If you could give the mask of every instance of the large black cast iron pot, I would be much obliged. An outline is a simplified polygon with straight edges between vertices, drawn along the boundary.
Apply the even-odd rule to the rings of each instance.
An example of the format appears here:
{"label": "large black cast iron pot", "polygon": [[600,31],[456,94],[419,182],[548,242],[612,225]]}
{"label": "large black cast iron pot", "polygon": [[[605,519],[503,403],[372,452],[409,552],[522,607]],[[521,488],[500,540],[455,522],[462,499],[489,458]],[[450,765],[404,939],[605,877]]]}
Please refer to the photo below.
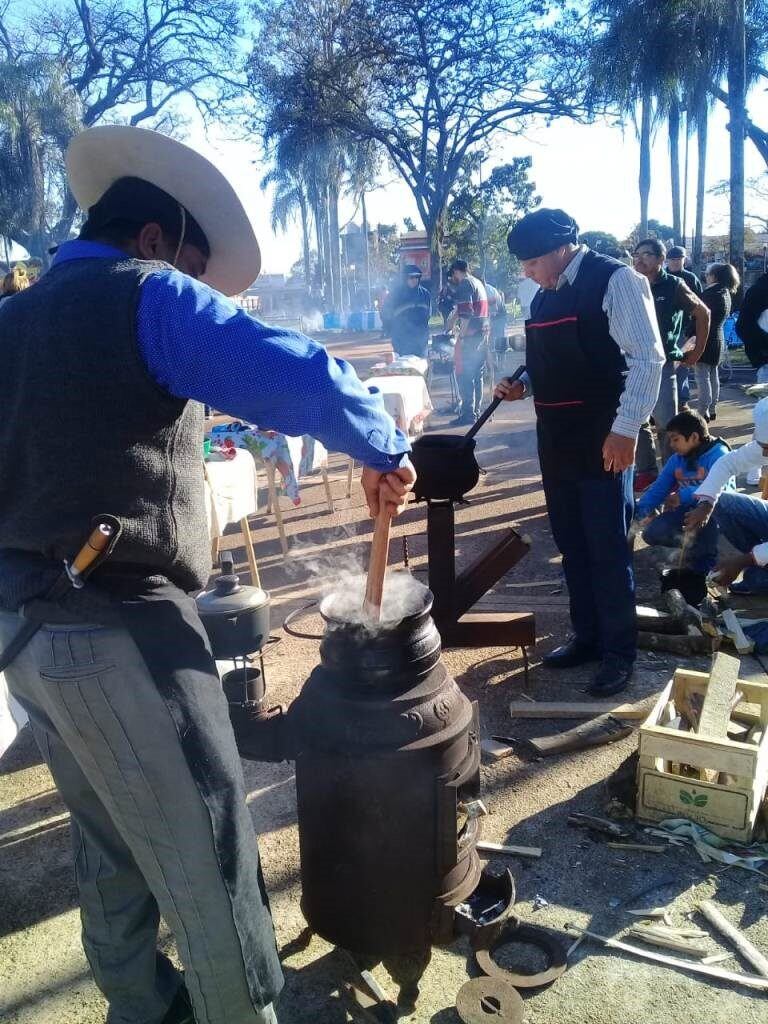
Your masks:
{"label": "large black cast iron pot", "polygon": [[226,552],[221,555],[222,574],[216,579],[212,588],[201,593],[196,600],[200,617],[210,641],[215,659],[232,659],[261,650],[268,639],[270,627],[270,595],[259,587],[241,585],[234,569],[231,553]]}

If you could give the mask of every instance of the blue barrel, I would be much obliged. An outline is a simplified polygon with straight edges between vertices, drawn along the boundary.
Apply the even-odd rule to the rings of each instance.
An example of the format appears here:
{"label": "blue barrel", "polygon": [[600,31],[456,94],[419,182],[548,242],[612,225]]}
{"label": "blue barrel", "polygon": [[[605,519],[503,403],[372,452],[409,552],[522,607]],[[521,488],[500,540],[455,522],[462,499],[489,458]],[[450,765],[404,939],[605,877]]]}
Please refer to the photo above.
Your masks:
{"label": "blue barrel", "polygon": [[328,330],[341,329],[342,323],[340,314],[335,312],[328,312],[323,315],[323,323],[324,329]]}

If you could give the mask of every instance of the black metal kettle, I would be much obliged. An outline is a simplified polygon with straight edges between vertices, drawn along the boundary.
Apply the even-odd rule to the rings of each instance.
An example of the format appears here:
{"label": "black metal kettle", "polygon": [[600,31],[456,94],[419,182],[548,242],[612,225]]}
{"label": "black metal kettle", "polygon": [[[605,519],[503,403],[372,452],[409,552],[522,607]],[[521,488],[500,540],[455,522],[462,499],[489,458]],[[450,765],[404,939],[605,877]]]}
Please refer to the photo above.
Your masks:
{"label": "black metal kettle", "polygon": [[220,559],[222,571],[211,589],[201,592],[196,599],[199,614],[209,638],[214,656],[218,659],[234,659],[259,651],[268,640],[270,628],[270,595],[260,587],[242,585],[234,570],[234,561],[231,552],[223,552]]}

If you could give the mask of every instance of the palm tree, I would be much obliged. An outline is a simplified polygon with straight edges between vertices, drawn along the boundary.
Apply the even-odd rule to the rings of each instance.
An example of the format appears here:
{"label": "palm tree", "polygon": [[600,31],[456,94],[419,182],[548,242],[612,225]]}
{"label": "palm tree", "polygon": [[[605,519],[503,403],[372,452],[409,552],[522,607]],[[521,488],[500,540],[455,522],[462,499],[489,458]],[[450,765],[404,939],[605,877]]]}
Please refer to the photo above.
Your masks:
{"label": "palm tree", "polygon": [[680,231],[679,145],[680,99],[678,71],[682,60],[680,42],[684,32],[683,18],[687,0],[593,0],[590,12],[601,28],[590,55],[592,81],[588,99],[593,106],[608,105],[634,120],[640,144],[639,178],[640,208],[640,234],[647,232],[649,198],[651,182],[651,142],[657,124],[662,117],[667,117],[670,131],[670,164],[673,200],[673,224],[676,234]]}
{"label": "palm tree", "polygon": [[727,69],[728,53],[722,42],[726,32],[729,4],[721,0],[691,0],[683,5],[682,20],[688,57],[680,63],[680,85],[687,114],[687,123],[696,132],[697,150],[697,184],[695,224],[692,259],[695,268],[700,266],[703,247],[703,232],[707,161],[708,123],[713,97],[711,91],[712,84],[720,82]]}
{"label": "palm tree", "polygon": [[304,277],[307,287],[311,285],[310,214],[305,184],[301,177],[295,175],[286,168],[274,168],[263,177],[260,184],[263,190],[274,187],[271,211],[271,225],[273,232],[286,231],[290,223],[299,217],[302,231],[302,254],[304,269]]}
{"label": "palm tree", "polygon": [[368,308],[372,306],[370,264],[368,238],[369,234],[366,200],[366,193],[375,185],[378,175],[380,156],[377,146],[370,139],[347,147],[347,172],[348,192],[361,207],[362,217],[364,268]]}
{"label": "palm tree", "polygon": [[0,223],[3,227],[2,233],[14,236],[31,252],[44,258],[51,239],[57,236],[58,224],[50,224],[51,195],[66,188],[63,155],[79,124],[79,105],[76,95],[66,84],[62,68],[53,60],[37,57],[26,60],[10,60],[0,63]]}

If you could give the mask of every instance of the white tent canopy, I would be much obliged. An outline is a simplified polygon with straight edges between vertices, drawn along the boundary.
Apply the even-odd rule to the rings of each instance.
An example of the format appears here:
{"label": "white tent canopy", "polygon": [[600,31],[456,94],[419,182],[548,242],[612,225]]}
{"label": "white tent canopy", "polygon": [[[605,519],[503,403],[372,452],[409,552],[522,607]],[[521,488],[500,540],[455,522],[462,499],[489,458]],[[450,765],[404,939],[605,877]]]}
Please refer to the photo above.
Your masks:
{"label": "white tent canopy", "polygon": [[30,258],[30,254],[23,246],[11,239],[4,236],[0,235],[0,260],[7,263],[26,260]]}

